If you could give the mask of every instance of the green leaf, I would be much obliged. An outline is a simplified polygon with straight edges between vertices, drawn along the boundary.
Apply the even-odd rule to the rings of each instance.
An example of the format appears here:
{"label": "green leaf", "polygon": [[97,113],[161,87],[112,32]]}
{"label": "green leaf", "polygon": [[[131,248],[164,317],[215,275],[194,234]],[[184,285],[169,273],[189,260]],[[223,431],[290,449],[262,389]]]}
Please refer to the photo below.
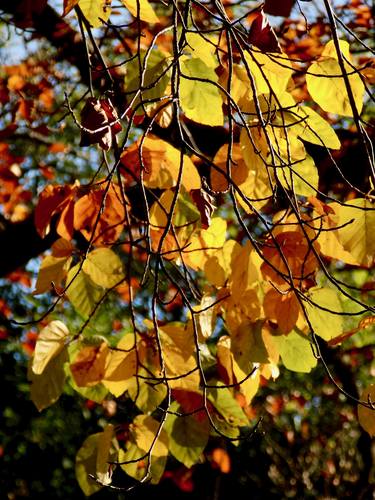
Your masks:
{"label": "green leaf", "polygon": [[[218,388],[209,388],[207,395],[208,399],[229,425],[236,427],[248,426],[249,422],[241,407],[228,388],[224,387]],[[217,385],[223,385],[218,383],[217,383]]]}
{"label": "green leaf", "polygon": [[276,346],[280,354],[283,363],[286,368],[292,371],[305,373],[309,373],[317,364],[317,360],[314,355],[308,338],[302,333],[297,330],[293,330],[287,335],[276,335],[272,337],[272,341]]}
{"label": "green leaf", "polygon": [[68,359],[67,350],[65,347],[61,352],[50,360],[41,374],[36,375],[31,368],[28,372],[28,377],[31,382],[31,386],[30,391],[31,399],[39,411],[41,411],[56,402],[63,391],[66,377],[64,368],[64,364]]}
{"label": "green leaf", "polygon": [[[143,71],[143,81],[142,100],[148,100],[159,99],[164,96],[165,92],[170,81],[171,70],[168,67],[170,63],[170,58],[164,53],[158,50],[152,50],[149,54],[147,60],[145,60],[146,51],[140,52],[140,64],[138,57],[126,64],[125,88],[126,92],[137,92],[140,86],[142,73]],[[140,101],[139,97],[134,104],[135,107]],[[141,107],[139,112],[144,112]]]}
{"label": "green leaf", "polygon": [[[160,384],[156,385],[151,383],[139,377],[139,387],[136,382],[128,388],[128,393],[131,399],[132,399],[139,410],[146,414],[151,413],[158,407],[167,395],[167,389],[164,384]],[[137,375],[146,376],[150,375],[149,371],[140,368]]]}
{"label": "green leaf", "polygon": [[[188,468],[192,467],[198,460],[207,444],[209,435],[209,423],[208,418],[200,422],[194,415],[179,417],[177,415],[169,414],[164,428],[169,436],[169,450],[173,456]],[[175,401],[168,409],[172,412],[178,412],[180,407]]]}
{"label": "green leaf", "polygon": [[91,278],[91,280],[97,285],[104,288],[111,288],[120,282],[124,278],[123,265],[118,255],[108,248],[97,248],[89,253],[83,264],[82,270]]}
{"label": "green leaf", "polygon": [[301,161],[296,162],[291,168],[287,166],[276,169],[277,177],[281,185],[285,187],[285,189],[292,190],[295,194],[306,197],[315,196],[318,188],[319,180],[318,171],[312,158],[312,157],[306,154],[306,158]]}
{"label": "green leaf", "polygon": [[[222,109],[222,100],[219,89],[212,82],[217,83],[218,78],[213,68],[208,67],[202,60],[197,58],[187,59],[182,58],[180,64],[182,75],[180,82],[180,104],[183,111],[188,118],[198,123],[211,126],[222,126],[224,122],[224,117]],[[204,79],[208,81],[199,81],[194,78]]]}
{"label": "green leaf", "polygon": [[[343,320],[342,316],[330,312],[308,303],[306,305],[306,311],[314,332],[319,336],[325,340],[328,341],[342,334],[343,332]],[[329,288],[323,288],[315,287],[308,290],[308,295],[311,300],[323,308],[340,313],[342,312],[342,307],[336,291]]]}
{"label": "green leaf", "polygon": [[79,4],[78,4],[81,9],[84,16],[89,23],[93,28],[101,27],[103,23],[100,19],[108,22],[111,12],[111,0],[79,0]]}
{"label": "green leaf", "polygon": [[67,284],[74,278],[74,280],[69,287],[66,293],[69,300],[77,312],[81,314],[84,319],[88,318],[96,305],[104,294],[104,290],[96,285],[86,273],[82,269],[76,277],[75,277],[80,265],[78,264],[70,269],[67,278]]}
{"label": "green leaf", "polygon": [[40,375],[44,370],[51,359],[57,356],[64,348],[66,340],[69,335],[69,331],[64,323],[58,320],[52,321],[44,328],[40,331],[35,347],[34,356],[32,362],[32,370],[36,375]]}

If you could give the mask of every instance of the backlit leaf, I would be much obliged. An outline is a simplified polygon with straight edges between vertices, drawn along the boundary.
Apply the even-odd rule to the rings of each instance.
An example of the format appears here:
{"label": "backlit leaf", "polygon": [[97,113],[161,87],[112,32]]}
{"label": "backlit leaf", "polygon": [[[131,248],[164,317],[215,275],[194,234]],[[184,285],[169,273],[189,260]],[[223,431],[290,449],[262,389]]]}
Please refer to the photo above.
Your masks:
{"label": "backlit leaf", "polygon": [[65,278],[68,269],[71,262],[71,257],[55,257],[52,255],[48,255],[43,258],[38,274],[37,280],[33,294],[36,295],[44,293],[49,290],[50,290],[52,286],[52,281],[56,286],[60,285],[61,281]]}
{"label": "backlit leaf", "polygon": [[39,411],[41,411],[56,402],[62,393],[63,392],[66,376],[64,369],[64,363],[68,360],[67,351],[68,350],[64,349],[49,361],[42,373],[38,375],[34,373],[32,369],[29,370],[28,377],[31,382],[30,395],[31,399]]}
{"label": "backlit leaf", "polygon": [[93,310],[96,305],[104,294],[104,290],[96,285],[86,273],[81,270],[76,277],[80,264],[78,264],[70,269],[67,278],[67,283],[70,283],[74,278],[74,280],[69,287],[66,292],[67,297],[72,304],[76,311],[80,313],[82,317],[87,318]]}
{"label": "backlit leaf", "polygon": [[[319,105],[323,110],[328,112],[351,117],[353,116],[353,110],[349,100],[348,93],[344,78],[335,52],[331,50],[333,42],[330,40],[328,50],[324,49],[321,59],[311,65],[306,76],[307,87],[311,96]],[[349,62],[344,62],[345,70],[353,95],[356,108],[359,114],[361,113],[365,88],[360,76]],[[349,53],[347,46],[347,42],[340,41],[340,47],[344,48],[344,52],[348,59]]]}
{"label": "backlit leaf", "polygon": [[69,335],[69,331],[64,323],[58,320],[53,320],[39,333],[37,340],[32,364],[32,370],[36,375],[40,375],[44,370],[51,359],[57,356],[64,348]]}
{"label": "backlit leaf", "polygon": [[[155,23],[159,22],[159,19],[150,3],[146,0],[121,0],[122,2],[127,8],[131,14],[135,17],[139,17],[139,19],[145,22],[150,23]],[[138,7],[139,4],[139,9]]]}
{"label": "backlit leaf", "polygon": [[[358,418],[359,422],[362,427],[371,437],[375,437],[375,410],[365,407],[361,405],[358,405]],[[370,396],[371,403],[375,403],[375,384],[371,384],[362,391],[361,398],[362,401],[368,402]]]}
{"label": "backlit leaf", "polygon": [[[192,467],[198,460],[207,444],[209,435],[209,420],[200,421],[193,415],[179,417],[173,414],[169,414],[164,428],[169,437],[168,447],[171,454],[188,468]],[[170,412],[178,412],[180,407],[175,401],[170,407]]]}
{"label": "backlit leaf", "polygon": [[99,248],[90,252],[85,260],[84,260],[82,269],[92,280],[95,284],[105,288],[112,288],[124,278],[123,267],[122,263],[118,255],[108,248]]}
{"label": "backlit leaf", "polygon": [[103,25],[101,19],[107,22],[111,13],[111,0],[79,0],[79,6],[81,9],[84,16],[92,27],[97,28]]}
{"label": "backlit leaf", "polygon": [[[318,305],[316,306],[312,304],[307,303],[305,307],[314,332],[322,338],[328,341],[342,334],[343,330],[343,318],[340,314],[342,311],[342,307],[338,296],[336,290],[328,288],[312,288],[307,292],[310,299]],[[333,311],[339,314],[334,314],[328,311]],[[326,310],[320,309],[318,306],[320,306]]]}
{"label": "backlit leaf", "polygon": [[180,104],[183,111],[188,118],[198,123],[211,126],[222,126],[224,123],[224,116],[222,110],[222,99],[218,88],[213,82],[217,83],[218,78],[214,70],[206,65],[202,60],[197,58],[189,59],[181,59],[181,68],[182,76],[180,80]]}
{"label": "backlit leaf", "polygon": [[294,330],[287,335],[273,335],[272,340],[279,352],[283,363],[286,368],[292,371],[305,373],[309,373],[317,364],[317,360],[313,353],[312,347],[308,338],[302,333],[297,330]]}
{"label": "backlit leaf", "polygon": [[95,385],[100,382],[101,382],[104,377],[106,363],[106,359],[108,355],[108,346],[106,342],[104,342],[98,346],[84,346],[78,353],[70,367],[71,372],[75,382],[80,387],[86,387]]}

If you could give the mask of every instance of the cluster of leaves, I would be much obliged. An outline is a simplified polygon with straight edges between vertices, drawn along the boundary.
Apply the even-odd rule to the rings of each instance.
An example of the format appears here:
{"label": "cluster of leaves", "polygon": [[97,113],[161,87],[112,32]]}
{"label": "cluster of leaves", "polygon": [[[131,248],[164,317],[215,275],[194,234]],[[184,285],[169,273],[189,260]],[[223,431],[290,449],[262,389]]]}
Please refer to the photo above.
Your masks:
{"label": "cluster of leaves", "polygon": [[[41,239],[53,235],[52,252],[42,258],[33,295],[46,294],[54,300],[44,313],[28,373],[32,400],[40,411],[55,403],[67,386],[99,404],[109,396],[129,402],[129,420],[116,426],[111,422],[85,440],[77,455],[76,475],[86,496],[111,483],[116,466],[138,482],[160,482],[169,454],[188,468],[199,462],[211,436],[223,437],[238,444],[258,426],[251,404],[260,386],[278,378],[281,365],[294,372],[309,373],[321,360],[334,384],[323,354],[321,340],[334,347],[374,325],[373,297],[359,293],[371,289],[375,250],[373,197],[374,165],[362,105],[371,103],[369,84],[373,78],[369,61],[353,59],[348,42],[338,36],[336,17],[328,1],[324,3],[333,35],[317,30],[302,58],[303,35],[299,44],[291,34],[278,39],[261,7],[254,5],[241,16],[240,7],[215,1],[211,7],[197,1],[170,5],[124,0],[126,26],[112,24],[111,2],[65,0],[63,16],[75,16],[86,48],[89,94],[75,101],[66,94],[65,117],[81,133],[80,147],[93,146],[89,161],[96,162],[93,175],[84,184],[73,172],[69,180],[47,185],[40,192],[34,213],[35,227]],[[4,140],[24,126],[54,153],[67,152],[67,145],[46,141],[44,120],[53,120],[53,86],[39,72],[43,65],[18,73],[6,67],[0,96],[10,122],[0,131]],[[1,195],[5,214],[14,222],[27,217],[32,196],[18,177],[20,158],[12,156],[5,142],[0,174],[6,181]],[[336,159],[342,145],[333,125],[347,123],[355,127],[368,164],[366,178],[357,186],[347,180]],[[362,388],[362,398],[347,394],[359,404],[359,422],[370,435],[375,435],[374,384]],[[314,148],[320,148],[329,159],[329,168],[337,170],[345,187],[339,192],[323,192],[320,165],[314,163]],[[368,280],[354,284],[337,276],[336,270],[361,269]],[[103,47],[95,40],[93,28],[103,28]],[[38,165],[39,172],[49,180],[49,167]],[[224,138],[210,145],[210,131]],[[370,52],[366,44],[356,37],[359,48]],[[225,457],[215,459],[225,470]]]}

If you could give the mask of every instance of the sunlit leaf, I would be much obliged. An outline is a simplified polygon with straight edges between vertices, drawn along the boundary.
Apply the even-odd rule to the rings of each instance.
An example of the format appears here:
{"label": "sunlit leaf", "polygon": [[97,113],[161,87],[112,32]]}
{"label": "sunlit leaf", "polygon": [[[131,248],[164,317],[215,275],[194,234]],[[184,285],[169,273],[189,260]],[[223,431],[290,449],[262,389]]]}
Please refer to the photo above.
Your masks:
{"label": "sunlit leaf", "polygon": [[[308,296],[317,306],[307,303],[306,308],[307,314],[315,333],[325,340],[329,341],[333,338],[342,334],[343,330],[343,318],[340,314],[342,311],[342,307],[336,291],[330,288],[311,288],[308,292]],[[331,311],[338,313],[334,315]]]}
{"label": "sunlit leaf", "polygon": [[[193,415],[180,417],[173,414],[169,414],[164,428],[169,437],[168,447],[171,454],[188,468],[192,467],[198,460],[207,444],[209,435],[209,420],[200,421]],[[170,407],[170,412],[179,412],[179,406],[175,401]]]}
{"label": "sunlit leaf", "polygon": [[66,377],[64,369],[64,363],[68,360],[67,351],[68,350],[64,349],[49,361],[47,365],[39,375],[35,374],[32,369],[29,370],[28,377],[31,382],[30,395],[31,399],[39,411],[41,411],[56,402],[59,398],[63,391]]}
{"label": "sunlit leaf", "polygon": [[61,352],[64,348],[69,335],[69,331],[65,324],[58,320],[52,321],[44,328],[40,332],[36,343],[34,355],[32,363],[32,371],[37,375],[42,374],[49,362]]}
{"label": "sunlit leaf", "polygon": [[[375,436],[375,410],[365,407],[362,405],[358,405],[358,418],[359,422],[362,427],[371,437]],[[362,391],[361,398],[362,401],[368,402],[370,397],[371,403],[375,404],[375,384],[371,384]]]}
{"label": "sunlit leaf", "polygon": [[[342,71],[335,52],[332,46],[334,42],[330,41],[323,52],[321,59],[313,63],[308,69],[308,73],[306,76],[307,87],[311,96],[321,107],[325,111],[351,117],[353,116],[353,111]],[[360,75],[350,63],[348,47],[346,41],[340,41],[340,46],[349,61],[344,63],[345,71],[353,96],[357,112],[361,113],[365,88]]]}
{"label": "sunlit leaf", "polygon": [[96,285],[86,273],[82,270],[78,272],[80,264],[78,264],[70,269],[67,278],[67,283],[72,282],[66,292],[67,297],[72,304],[76,311],[80,313],[85,319],[93,312],[94,308],[104,294],[104,290]]}
{"label": "sunlit leaf", "polygon": [[211,126],[219,126],[224,124],[224,118],[222,108],[222,100],[219,89],[214,83],[217,83],[218,78],[214,70],[206,65],[205,62],[198,58],[188,59],[180,59],[182,76],[180,82],[180,104],[183,111],[188,118],[198,123]]}
{"label": "sunlit leaf", "polygon": [[81,9],[84,16],[92,27],[97,28],[103,25],[102,20],[107,22],[111,13],[111,0],[79,0],[78,4]]}
{"label": "sunlit leaf", "polygon": [[121,0],[122,2],[127,8],[132,15],[137,18],[138,16],[140,20],[149,23],[155,23],[159,22],[159,19],[150,3],[146,0]]}
{"label": "sunlit leaf", "polygon": [[86,346],[82,348],[74,359],[70,366],[71,373],[77,386],[82,387],[92,386],[102,381],[104,377],[106,363],[106,359],[108,355],[108,346],[106,342],[104,342],[97,346]]}
{"label": "sunlit leaf", "polygon": [[42,294],[51,289],[52,283],[57,286],[62,282],[66,275],[71,262],[71,257],[55,257],[52,255],[48,255],[44,257],[39,270],[36,284],[35,285],[35,289],[33,292],[34,295]]}
{"label": "sunlit leaf", "polygon": [[302,333],[296,330],[294,330],[287,335],[274,335],[272,340],[279,352],[283,363],[286,368],[292,371],[305,373],[309,373],[317,364],[317,360],[313,352],[309,339]]}
{"label": "sunlit leaf", "polygon": [[122,263],[118,255],[108,248],[99,248],[90,252],[85,260],[84,260],[82,269],[92,280],[95,284],[105,288],[112,288],[124,278],[123,267]]}

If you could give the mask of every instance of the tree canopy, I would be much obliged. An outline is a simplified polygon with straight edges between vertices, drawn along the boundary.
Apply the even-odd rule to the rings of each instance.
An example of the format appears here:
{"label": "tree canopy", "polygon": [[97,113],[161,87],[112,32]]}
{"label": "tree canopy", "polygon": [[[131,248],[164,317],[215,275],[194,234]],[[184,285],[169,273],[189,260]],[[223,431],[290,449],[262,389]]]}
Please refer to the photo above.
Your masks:
{"label": "tree canopy", "polygon": [[[375,435],[373,367],[371,345],[375,341],[374,288],[375,224],[374,111],[371,85],[375,79],[371,32],[374,26],[370,8],[365,1],[321,2],[230,1],[64,0],[63,5],[52,1],[4,0],[1,18],[5,52],[15,43],[16,63],[4,61],[0,73],[0,236],[3,257],[0,264],[4,295],[0,303],[2,343],[19,364],[26,360],[17,350],[21,344],[28,360],[28,392],[38,411],[43,411],[63,397],[84,398],[87,405],[102,405],[106,415],[98,414],[98,432],[81,431],[81,441],[76,450],[75,473],[81,490],[87,497],[104,488],[127,492],[144,483],[157,484],[168,476],[189,492],[189,470],[206,459],[225,474],[231,470],[227,442],[243,453],[274,418],[288,414],[285,389],[295,377],[306,382],[314,405],[329,413],[336,410],[323,396],[346,397],[345,419],[357,409],[363,453],[361,480],[369,481],[370,437]],[[288,404],[304,406],[308,396],[294,393]],[[169,467],[168,459],[183,466],[184,476]]]}

